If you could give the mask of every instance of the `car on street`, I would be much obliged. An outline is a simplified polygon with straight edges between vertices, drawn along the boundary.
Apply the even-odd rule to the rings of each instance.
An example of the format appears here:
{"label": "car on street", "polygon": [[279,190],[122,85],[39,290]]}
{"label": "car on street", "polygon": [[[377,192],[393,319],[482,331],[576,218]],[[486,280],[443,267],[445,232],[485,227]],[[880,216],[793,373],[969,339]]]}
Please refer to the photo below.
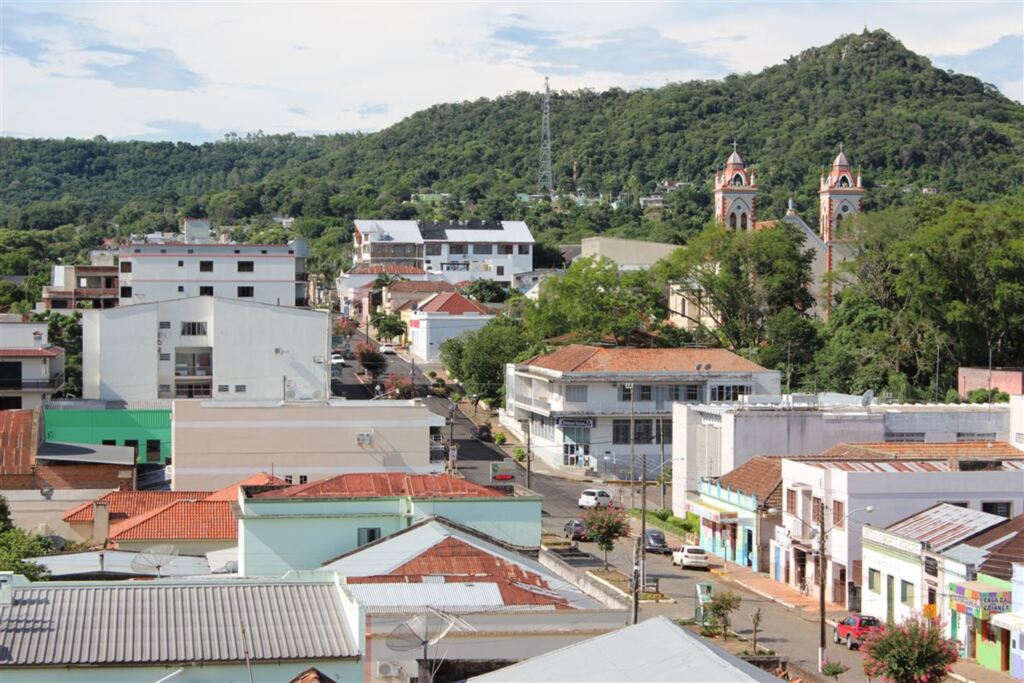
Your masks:
{"label": "car on street", "polygon": [[343,367],[347,365],[346,361],[344,357],[341,353],[332,353],[331,358],[331,366],[341,366]]}
{"label": "car on street", "polygon": [[394,344],[390,343],[380,343],[378,349],[381,354],[394,355],[396,351]]}
{"label": "car on street", "polygon": [[581,494],[578,501],[578,508],[591,508],[610,507],[613,503],[611,495],[606,491],[602,489],[586,489]]}
{"label": "car on street", "polygon": [[838,644],[845,643],[848,649],[852,650],[860,647],[864,639],[868,634],[882,630],[883,626],[880,620],[872,616],[857,614],[851,614],[836,625],[833,630],[833,641]]}
{"label": "car on street", "polygon": [[575,541],[585,541],[589,540],[586,534],[585,524],[581,521],[583,520],[575,519],[565,523],[563,530],[564,536],[569,539]]}
{"label": "car on street", "polygon": [[681,547],[677,550],[672,552],[672,564],[677,565],[684,569],[688,568],[703,569],[707,570],[709,568],[707,552],[702,548],[698,546],[687,545]]}
{"label": "car on street", "polygon": [[493,441],[493,436],[489,425],[479,425],[474,428],[473,436],[480,441]]}
{"label": "car on street", "polygon": [[672,552],[667,544],[664,533],[658,529],[646,529],[644,543],[645,552],[660,554],[669,554]]}

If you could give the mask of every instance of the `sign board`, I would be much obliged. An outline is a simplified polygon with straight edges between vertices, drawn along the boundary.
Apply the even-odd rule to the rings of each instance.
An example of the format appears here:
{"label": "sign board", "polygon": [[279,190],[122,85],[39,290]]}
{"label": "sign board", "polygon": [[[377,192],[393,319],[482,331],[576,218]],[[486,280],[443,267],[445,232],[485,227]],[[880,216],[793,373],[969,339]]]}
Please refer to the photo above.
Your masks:
{"label": "sign board", "polygon": [[863,539],[869,541],[897,550],[914,555],[919,555],[922,551],[922,543],[906,539],[881,529],[865,525],[862,530],[862,535]]}
{"label": "sign board", "polygon": [[513,483],[515,479],[515,474],[517,467],[513,462],[509,461],[490,462],[490,482],[495,483]]}
{"label": "sign board", "polygon": [[458,448],[455,444],[449,447],[448,455],[449,453],[449,463],[451,468],[455,469],[458,457]]}
{"label": "sign board", "polygon": [[594,419],[590,418],[556,418],[556,425],[560,427],[571,427],[594,428]]}
{"label": "sign board", "polygon": [[775,528],[775,542],[778,547],[785,550],[791,547],[791,535],[789,529],[781,525],[777,525]]}

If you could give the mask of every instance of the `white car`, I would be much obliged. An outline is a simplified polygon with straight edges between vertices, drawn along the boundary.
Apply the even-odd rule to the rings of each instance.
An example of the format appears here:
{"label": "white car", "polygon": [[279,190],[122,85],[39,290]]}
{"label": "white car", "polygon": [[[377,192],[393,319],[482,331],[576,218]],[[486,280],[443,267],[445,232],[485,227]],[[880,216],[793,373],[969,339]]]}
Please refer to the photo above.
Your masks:
{"label": "white car", "polygon": [[685,568],[708,569],[708,556],[706,551],[702,548],[698,546],[683,546],[672,553],[672,564]]}
{"label": "white car", "polygon": [[393,355],[396,353],[395,346],[390,343],[380,343],[378,349],[381,354],[386,354]]}
{"label": "white car", "polygon": [[338,353],[331,354],[331,362],[332,366],[341,366],[343,367],[347,365],[345,360],[342,354]]}
{"label": "white car", "polygon": [[612,505],[613,501],[611,496],[608,492],[601,489],[587,489],[582,492],[578,501],[578,507],[583,508],[591,508],[608,507]]}

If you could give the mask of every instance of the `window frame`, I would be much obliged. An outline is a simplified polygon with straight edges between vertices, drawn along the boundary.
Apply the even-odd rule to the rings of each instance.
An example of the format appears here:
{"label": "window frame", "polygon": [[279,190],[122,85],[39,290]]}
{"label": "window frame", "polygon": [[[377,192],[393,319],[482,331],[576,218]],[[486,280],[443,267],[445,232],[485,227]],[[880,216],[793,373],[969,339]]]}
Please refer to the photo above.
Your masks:
{"label": "window frame", "polygon": [[214,262],[211,260],[199,260],[199,272],[214,272]]}
{"label": "window frame", "polygon": [[255,290],[254,286],[250,285],[246,285],[242,286],[237,286],[237,298],[253,298],[255,294]]}
{"label": "window frame", "polygon": [[612,419],[612,443],[615,445],[627,445],[631,443],[631,433],[629,419]]}
{"label": "window frame", "polygon": [[254,273],[254,268],[255,262],[247,260],[241,260],[237,262],[237,272],[242,273]]}

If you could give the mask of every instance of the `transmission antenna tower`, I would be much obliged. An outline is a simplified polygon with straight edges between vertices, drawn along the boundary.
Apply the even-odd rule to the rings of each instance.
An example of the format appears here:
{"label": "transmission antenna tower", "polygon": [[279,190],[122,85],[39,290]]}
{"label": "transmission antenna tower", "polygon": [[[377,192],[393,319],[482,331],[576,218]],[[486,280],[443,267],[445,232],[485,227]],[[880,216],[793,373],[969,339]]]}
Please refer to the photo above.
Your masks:
{"label": "transmission antenna tower", "polygon": [[550,98],[549,79],[545,76],[545,88],[542,106],[542,133],[539,157],[538,183],[542,192],[546,192],[550,197],[554,198],[550,120]]}

